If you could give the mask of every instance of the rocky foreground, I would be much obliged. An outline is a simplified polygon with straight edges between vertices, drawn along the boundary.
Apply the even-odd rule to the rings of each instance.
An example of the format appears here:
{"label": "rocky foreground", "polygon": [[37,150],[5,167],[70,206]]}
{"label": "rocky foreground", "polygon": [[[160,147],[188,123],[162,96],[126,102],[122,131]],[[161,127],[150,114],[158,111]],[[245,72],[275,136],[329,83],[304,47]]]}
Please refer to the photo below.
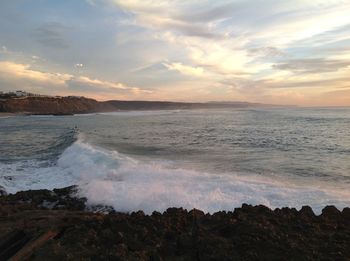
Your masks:
{"label": "rocky foreground", "polygon": [[211,215],[198,210],[187,211],[180,208],[170,208],[162,214],[155,211],[152,215],[146,215],[141,211],[129,214],[115,212],[110,208],[99,206],[86,208],[85,199],[74,197],[75,186],[63,189],[30,191],[20,192],[14,195],[0,196],[0,260],[170,260],[350,260],[350,209],[346,208],[341,212],[334,207],[326,207],[320,216],[315,216],[310,207],[304,207],[299,211],[287,208],[272,210],[263,206],[243,205],[232,212],[218,212]]}

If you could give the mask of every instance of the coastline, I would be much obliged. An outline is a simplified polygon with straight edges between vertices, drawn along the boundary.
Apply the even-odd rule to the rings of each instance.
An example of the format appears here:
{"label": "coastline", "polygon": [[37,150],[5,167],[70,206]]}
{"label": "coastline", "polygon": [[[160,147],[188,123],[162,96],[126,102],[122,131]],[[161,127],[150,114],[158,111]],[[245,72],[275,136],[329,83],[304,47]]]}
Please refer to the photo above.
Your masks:
{"label": "coastline", "polygon": [[0,118],[5,117],[11,117],[20,115],[22,114],[15,113],[1,112],[0,113]]}
{"label": "coastline", "polygon": [[146,215],[141,211],[130,213],[117,213],[112,208],[104,206],[86,206],[86,199],[74,197],[78,187],[73,186],[61,189],[24,191],[5,196],[0,196],[0,257],[39,260],[95,258],[129,260],[253,260],[305,260],[326,259],[330,260],[350,258],[350,250],[348,246],[350,242],[350,207],[340,211],[331,205],[324,208],[321,215],[316,216],[310,207],[305,206],[299,211],[292,208],[285,208],[273,210],[261,205],[253,206],[245,204],[228,212],[223,211],[211,214],[206,214],[199,210],[185,210],[181,208],[169,208],[164,213],[154,212],[150,215]]}

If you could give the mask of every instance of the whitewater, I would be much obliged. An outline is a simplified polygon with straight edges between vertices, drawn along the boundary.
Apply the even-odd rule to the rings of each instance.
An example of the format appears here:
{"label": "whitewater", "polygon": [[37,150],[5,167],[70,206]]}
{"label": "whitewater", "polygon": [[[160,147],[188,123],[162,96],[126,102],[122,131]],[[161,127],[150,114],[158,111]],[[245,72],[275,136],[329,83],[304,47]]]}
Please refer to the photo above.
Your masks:
{"label": "whitewater", "polygon": [[112,206],[116,211],[127,212],[142,210],[149,214],[156,210],[163,211],[169,207],[197,208],[210,213],[222,210],[231,210],[244,204],[262,204],[272,208],[289,206],[299,209],[304,205],[310,205],[318,214],[325,205],[334,205],[341,209],[350,205],[349,178],[349,135],[343,128],[350,125],[347,109],[334,111],[276,110],[200,111],[170,111],[102,114],[98,115],[54,117],[12,117],[0,120],[1,133],[0,166],[0,185],[9,193],[31,189],[49,189],[78,185],[78,196],[87,197],[88,204]]}

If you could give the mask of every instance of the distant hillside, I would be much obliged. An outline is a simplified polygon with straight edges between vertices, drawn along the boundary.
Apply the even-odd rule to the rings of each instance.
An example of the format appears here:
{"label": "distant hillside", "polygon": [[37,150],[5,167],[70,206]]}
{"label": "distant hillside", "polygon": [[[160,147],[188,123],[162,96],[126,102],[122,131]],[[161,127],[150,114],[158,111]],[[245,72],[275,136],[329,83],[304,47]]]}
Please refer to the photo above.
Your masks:
{"label": "distant hillside", "polygon": [[87,113],[107,111],[112,111],[115,109],[108,104],[99,102],[93,99],[86,98],[82,97],[24,97],[22,98],[12,98],[8,99],[0,100],[0,112],[20,113],[37,114],[66,114]]}
{"label": "distant hillside", "polygon": [[20,97],[0,99],[0,112],[35,114],[54,114],[59,115],[85,113],[104,112],[110,112],[124,110],[161,110],[184,109],[203,109],[226,108],[236,108],[269,106],[268,105],[243,102],[221,102],[199,103],[170,102],[162,101],[125,101],[115,100],[100,102],[90,98],[70,96],[64,97],[32,96],[34,97]]}

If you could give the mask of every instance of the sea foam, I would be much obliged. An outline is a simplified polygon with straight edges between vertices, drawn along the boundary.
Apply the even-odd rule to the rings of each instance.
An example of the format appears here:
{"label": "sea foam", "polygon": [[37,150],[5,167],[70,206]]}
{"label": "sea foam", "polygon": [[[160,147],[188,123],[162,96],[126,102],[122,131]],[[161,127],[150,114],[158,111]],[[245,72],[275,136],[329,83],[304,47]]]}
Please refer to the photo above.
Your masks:
{"label": "sea foam", "polygon": [[[289,206],[299,208],[304,205],[309,205],[313,207],[316,213],[320,213],[321,209],[326,205],[336,205],[340,209],[350,204],[350,193],[345,191],[341,192],[323,187],[313,187],[297,186],[287,182],[282,182],[253,175],[242,175],[231,173],[215,174],[177,168],[173,168],[161,163],[140,161],[113,151],[94,146],[84,141],[81,136],[77,141],[63,151],[54,165],[46,166],[36,161],[11,164],[0,164],[0,171],[4,174],[0,179],[0,183],[8,192],[13,193],[21,190],[36,189],[50,189],[68,186],[74,184],[79,186],[79,195],[88,198],[88,204],[99,204],[113,206],[116,211],[127,212],[141,210],[151,214],[154,210],[163,211],[169,207],[183,207],[187,209],[197,208],[207,212],[213,212],[223,210],[232,210],[243,203],[256,204],[262,204],[272,208]],[[25,167],[20,165],[25,163]]]}

